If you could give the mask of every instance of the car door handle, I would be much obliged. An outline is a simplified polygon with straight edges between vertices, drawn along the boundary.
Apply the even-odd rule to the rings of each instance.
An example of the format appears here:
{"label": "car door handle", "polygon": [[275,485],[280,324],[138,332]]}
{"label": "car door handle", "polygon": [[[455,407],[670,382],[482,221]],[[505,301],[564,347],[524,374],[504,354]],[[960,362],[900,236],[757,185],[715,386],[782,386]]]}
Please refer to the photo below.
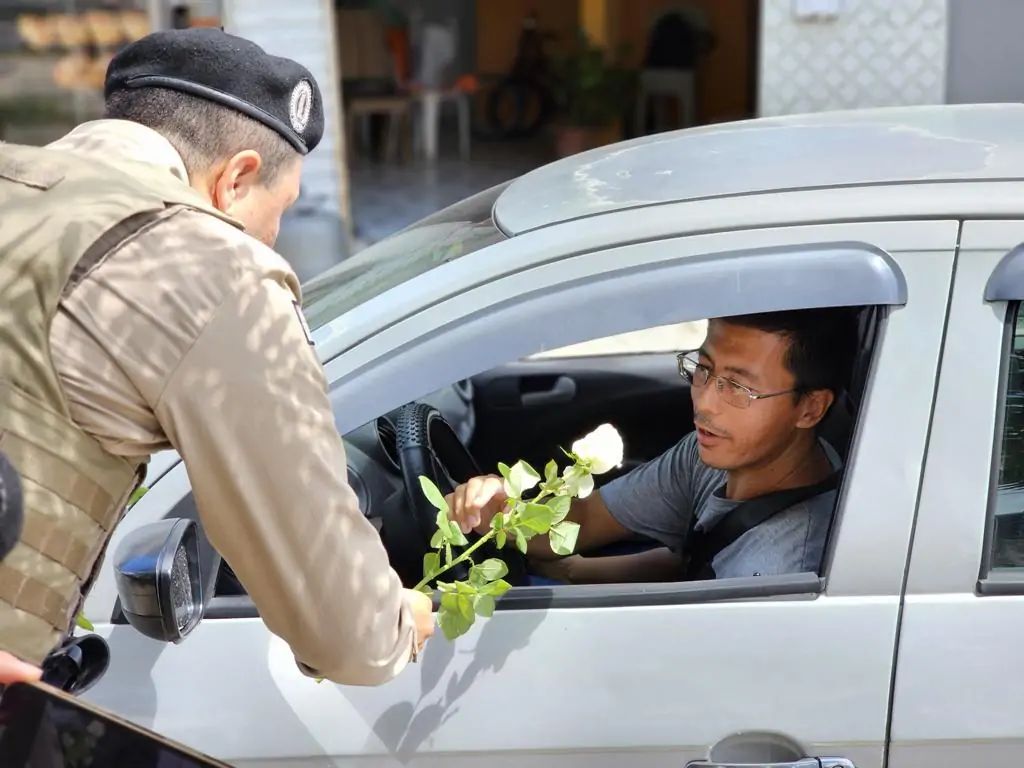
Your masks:
{"label": "car door handle", "polygon": [[522,392],[520,396],[521,404],[526,407],[544,406],[571,402],[577,394],[577,386],[574,379],[563,375],[556,378],[549,388],[539,390]]}
{"label": "car door handle", "polygon": [[842,758],[823,758],[804,758],[796,761],[776,763],[725,763],[710,761],[692,761],[687,764],[687,768],[856,768],[853,762]]}

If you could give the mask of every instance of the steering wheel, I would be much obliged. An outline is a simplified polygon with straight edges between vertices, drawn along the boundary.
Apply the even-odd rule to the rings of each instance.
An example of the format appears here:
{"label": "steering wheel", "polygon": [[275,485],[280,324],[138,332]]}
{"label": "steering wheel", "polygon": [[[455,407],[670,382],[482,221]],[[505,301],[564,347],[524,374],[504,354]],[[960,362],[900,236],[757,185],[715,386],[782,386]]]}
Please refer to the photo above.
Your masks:
{"label": "steering wheel", "polygon": [[[382,535],[393,566],[406,587],[412,587],[423,578],[423,556],[431,550],[429,543],[436,529],[437,509],[425,498],[419,479],[420,475],[428,477],[445,496],[454,490],[457,485],[481,474],[478,465],[450,425],[436,408],[422,403],[413,403],[399,408],[396,417],[397,449],[408,505],[392,505],[391,513],[385,513]],[[512,584],[525,584],[528,578],[525,559],[516,549],[508,547],[499,550],[492,542],[479,549],[473,556],[477,562],[493,557],[501,558],[509,568],[509,574],[504,578]],[[465,579],[469,569],[461,567],[445,574],[445,578]],[[472,533],[466,535],[471,544],[479,539],[479,535]]]}

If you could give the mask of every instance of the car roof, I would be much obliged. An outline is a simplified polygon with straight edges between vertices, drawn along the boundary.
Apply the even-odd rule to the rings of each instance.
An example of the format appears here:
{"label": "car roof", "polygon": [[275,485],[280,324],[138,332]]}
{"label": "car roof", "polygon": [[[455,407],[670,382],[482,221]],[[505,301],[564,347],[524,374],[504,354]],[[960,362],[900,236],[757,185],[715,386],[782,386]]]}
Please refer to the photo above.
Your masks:
{"label": "car roof", "polygon": [[990,104],[888,108],[766,118],[658,134],[604,147],[550,163],[515,180],[494,204],[494,221],[509,236],[601,213],[668,203],[799,190],[946,181],[1024,180],[1024,104]]}

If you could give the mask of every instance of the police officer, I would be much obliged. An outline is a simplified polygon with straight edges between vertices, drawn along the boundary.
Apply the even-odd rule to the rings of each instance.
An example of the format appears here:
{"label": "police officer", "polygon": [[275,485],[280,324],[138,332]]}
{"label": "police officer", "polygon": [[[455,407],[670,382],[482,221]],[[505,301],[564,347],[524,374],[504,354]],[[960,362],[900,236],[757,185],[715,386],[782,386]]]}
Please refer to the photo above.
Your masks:
{"label": "police officer", "polygon": [[272,250],[282,214],[297,198],[302,160],[323,134],[323,103],[316,83],[306,68],[217,29],[157,32],[125,48],[111,62],[105,82],[106,119],[83,124],[45,149],[0,144],[0,445],[23,476],[26,513],[22,539],[0,566],[0,648],[36,665],[62,640],[89,587],[112,530],[154,451],[175,448],[184,459],[205,532],[245,586],[269,629],[287,641],[305,673],[348,684],[377,685],[394,677],[419,651],[434,627],[429,598],[402,588],[376,532],[362,514],[346,478],[344,450],[337,434],[322,372],[301,315],[299,283],[288,263]]}

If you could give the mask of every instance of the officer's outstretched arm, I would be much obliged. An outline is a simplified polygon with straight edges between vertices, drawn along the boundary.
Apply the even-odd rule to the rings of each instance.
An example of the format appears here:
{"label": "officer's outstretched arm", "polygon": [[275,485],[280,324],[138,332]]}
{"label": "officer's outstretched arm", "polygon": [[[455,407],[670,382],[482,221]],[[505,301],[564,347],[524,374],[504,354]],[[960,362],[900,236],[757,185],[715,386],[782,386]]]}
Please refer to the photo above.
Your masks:
{"label": "officer's outstretched arm", "polygon": [[156,414],[173,444],[185,459],[205,533],[240,578],[270,630],[287,641],[306,671],[345,684],[377,685],[390,679],[407,664],[416,641],[412,609],[374,527],[365,519],[347,482],[344,450],[333,420],[322,370],[297,313],[290,275],[282,271],[277,279],[261,275],[241,278],[235,290],[227,296],[173,374],[157,405]]}

